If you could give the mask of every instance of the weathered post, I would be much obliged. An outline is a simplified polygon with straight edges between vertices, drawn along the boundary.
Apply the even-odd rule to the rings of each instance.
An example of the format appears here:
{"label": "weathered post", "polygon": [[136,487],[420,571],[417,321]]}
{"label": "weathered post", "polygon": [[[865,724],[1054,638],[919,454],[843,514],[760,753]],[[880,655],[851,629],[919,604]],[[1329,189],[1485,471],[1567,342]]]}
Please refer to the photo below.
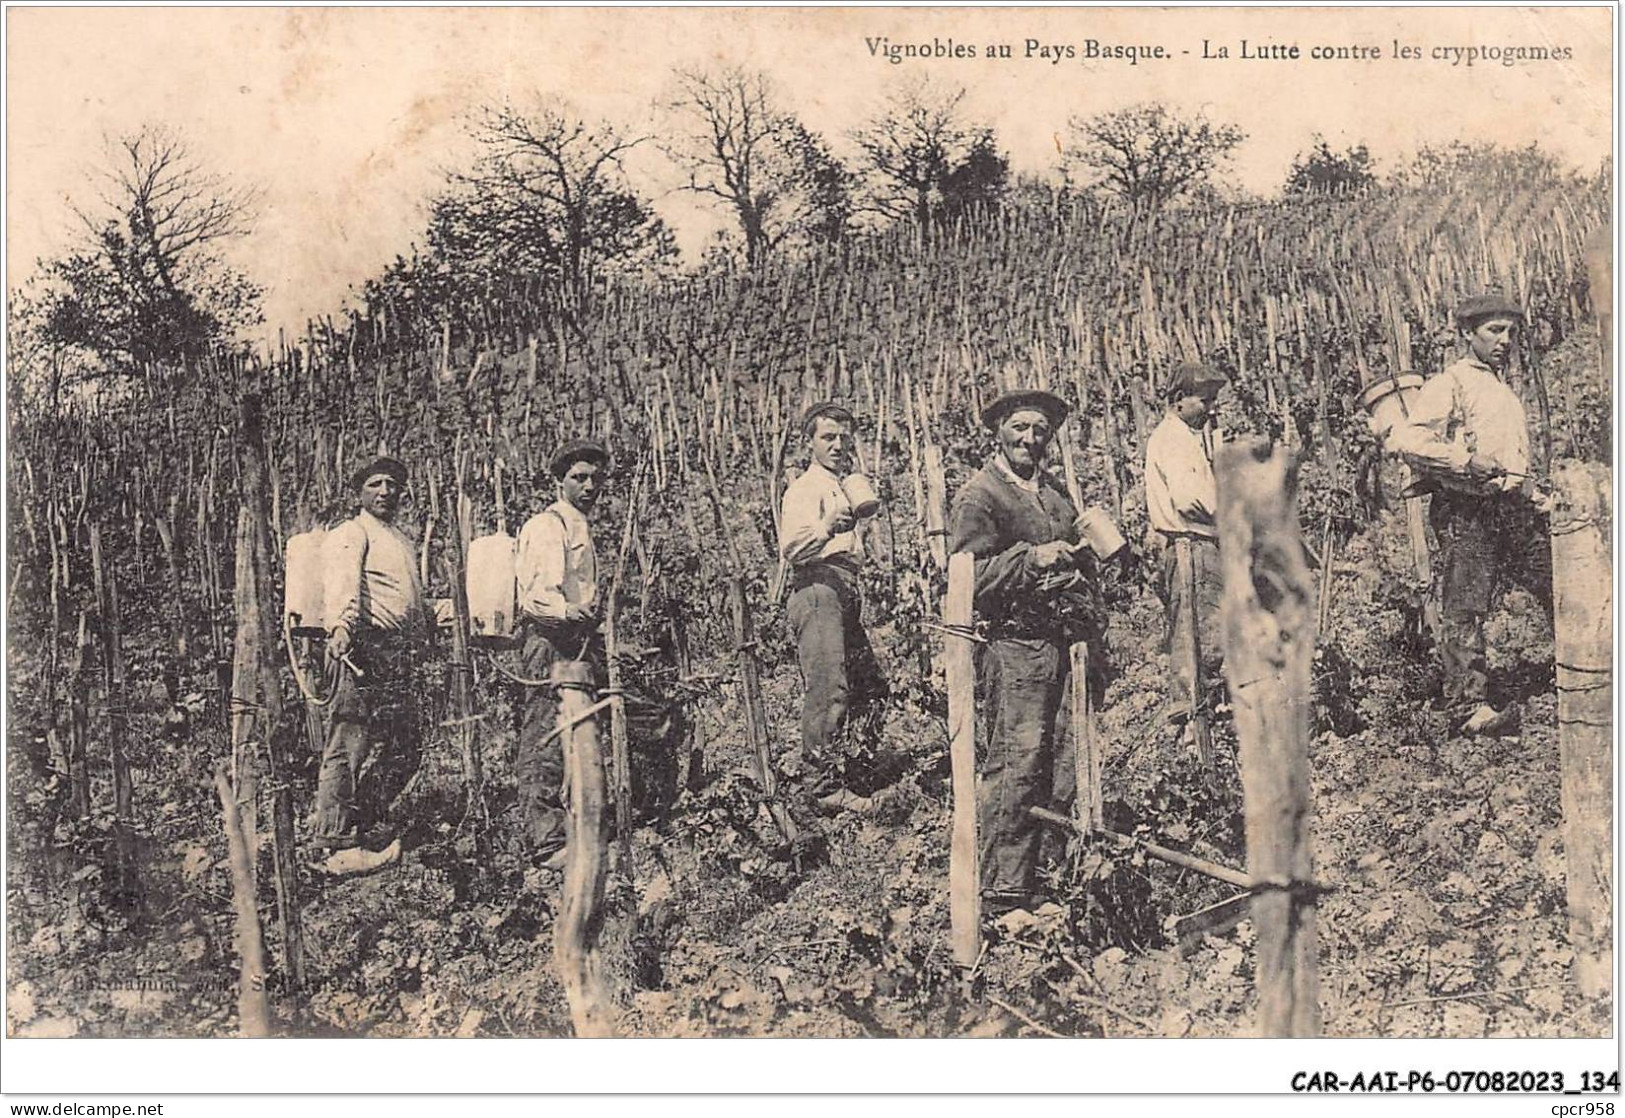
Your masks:
{"label": "weathered post", "polygon": [[974,588],[974,555],[959,551],[948,563],[948,587],[944,607],[944,664],[948,698],[953,807],[950,858],[950,920],[954,961],[963,968],[974,966],[980,956],[980,900],[977,834],[977,789],[975,755],[975,671],[972,633]]}
{"label": "weathered post", "polygon": [[243,823],[235,792],[225,772],[217,769],[214,779],[216,790],[221,803],[228,848],[230,873],[236,918],[236,934],[240,960],[238,997],[239,1033],[246,1037],[265,1037],[270,1035],[270,1020],[262,936],[256,902],[253,869]]}
{"label": "weathered post", "polygon": [[555,929],[555,953],[576,1036],[599,1038],[613,1036],[613,1019],[597,944],[603,923],[607,871],[606,812],[606,784],[596,724],[586,713],[592,702],[593,679],[590,665],[581,661],[560,661],[553,666],[553,682],[559,687],[559,731],[562,747],[566,793],[566,856],[560,910]]}
{"label": "weathered post", "polygon": [[1260,888],[1252,902],[1258,946],[1259,1033],[1271,1037],[1307,1037],[1319,1034],[1308,758],[1311,665],[1316,638],[1314,593],[1297,521],[1295,457],[1285,449],[1258,440],[1222,447],[1217,462],[1226,669],[1237,729],[1244,794],[1249,873]]}
{"label": "weathered post", "polygon": [[1612,990],[1612,707],[1612,582],[1609,544],[1612,534],[1612,498],[1609,468],[1604,464],[1564,462],[1552,476],[1558,501],[1551,524],[1561,792],[1570,944],[1574,954],[1573,973],[1581,995],[1589,999],[1606,997]]}

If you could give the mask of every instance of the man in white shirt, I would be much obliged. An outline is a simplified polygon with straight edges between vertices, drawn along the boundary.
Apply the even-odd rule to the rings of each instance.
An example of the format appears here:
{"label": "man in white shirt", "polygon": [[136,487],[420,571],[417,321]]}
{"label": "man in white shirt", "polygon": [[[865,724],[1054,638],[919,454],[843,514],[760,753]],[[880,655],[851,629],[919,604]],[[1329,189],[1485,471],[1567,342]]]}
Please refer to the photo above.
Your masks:
{"label": "man in white shirt", "polygon": [[862,620],[859,575],[864,550],[856,531],[856,519],[840,480],[853,466],[853,417],[847,408],[829,401],[810,408],[801,419],[811,459],[806,470],[786,488],[782,503],[779,551],[790,573],[789,625],[795,636],[805,689],[801,718],[799,756],[787,765],[826,809],[840,810],[867,806],[846,786],[845,755],[837,755],[836,735],[860,714],[867,714],[885,690]]}
{"label": "man in white shirt", "polygon": [[1423,487],[1433,489],[1430,517],[1439,545],[1435,590],[1441,619],[1445,701],[1469,733],[1490,733],[1507,723],[1511,709],[1498,710],[1489,703],[1483,622],[1494,601],[1508,556],[1502,552],[1528,532],[1509,523],[1520,511],[1518,497],[1528,479],[1530,450],[1525,409],[1519,397],[1503,380],[1523,312],[1516,304],[1499,295],[1479,295],[1463,300],[1453,316],[1467,353],[1425,383],[1410,403],[1407,418],[1396,425],[1388,441],[1417,470]]}
{"label": "man in white shirt", "polygon": [[[608,472],[609,454],[604,445],[578,438],[564,444],[554,453],[549,467],[558,485],[559,498],[525,523],[519,536],[516,563],[519,610],[526,626],[522,660],[527,679],[547,681],[557,660],[602,661],[597,632],[601,614],[597,560],[587,516],[595,505]],[[520,728],[516,766],[520,809],[532,850],[543,859],[558,854],[564,844],[564,815],[560,798],[563,774],[562,741],[556,736],[557,696],[550,686],[534,686],[526,701]]]}
{"label": "man in white shirt", "polygon": [[[1218,434],[1211,424],[1217,397],[1227,380],[1221,372],[1199,363],[1184,363],[1175,368],[1168,387],[1169,409],[1147,442],[1145,477],[1148,520],[1161,551],[1161,574],[1158,589],[1165,607],[1165,634],[1172,688],[1168,716],[1178,723],[1188,717],[1195,688],[1193,646],[1200,650],[1202,677],[1211,686],[1221,683],[1222,653],[1219,626],[1222,579],[1218,556],[1217,501],[1213,457]],[[1190,573],[1180,569],[1179,554],[1182,539],[1189,551]],[[1209,702],[1209,695],[1196,695],[1197,702]]]}
{"label": "man in white shirt", "polygon": [[331,850],[345,850],[362,844],[379,845],[377,830],[389,808],[415,772],[421,758],[416,672],[429,632],[414,543],[394,524],[408,476],[403,463],[383,456],[359,470],[351,479],[361,504],[357,515],[331,531],[326,542],[328,614],[334,621],[325,645],[330,668],[337,676],[330,707],[330,726],[321,761],[313,829],[318,843]]}

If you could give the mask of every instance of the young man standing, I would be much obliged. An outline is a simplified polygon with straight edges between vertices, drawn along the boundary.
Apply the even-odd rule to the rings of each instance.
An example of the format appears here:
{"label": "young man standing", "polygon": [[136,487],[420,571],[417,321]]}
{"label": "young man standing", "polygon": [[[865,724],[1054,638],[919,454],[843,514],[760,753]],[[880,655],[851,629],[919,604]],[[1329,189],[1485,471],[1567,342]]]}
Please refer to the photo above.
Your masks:
{"label": "young man standing", "polygon": [[377,828],[418,767],[421,757],[416,669],[425,649],[429,630],[414,543],[394,524],[407,480],[406,466],[392,458],[381,456],[351,478],[361,506],[357,515],[333,530],[327,540],[328,612],[333,621],[326,648],[330,669],[337,673],[329,730],[321,762],[314,826],[317,842],[336,853],[328,860],[331,873],[359,872],[395,859],[401,849],[397,838],[376,855],[354,849],[364,844],[377,845]]}
{"label": "young man standing", "polygon": [[1410,405],[1408,418],[1395,426],[1389,441],[1434,489],[1429,517],[1440,547],[1434,583],[1442,629],[1443,699],[1467,733],[1490,733],[1506,725],[1511,708],[1498,709],[1489,703],[1483,622],[1495,599],[1509,550],[1526,532],[1512,522],[1522,510],[1517,505],[1529,471],[1529,440],[1524,403],[1504,381],[1522,311],[1516,304],[1499,295],[1478,295],[1463,300],[1453,318],[1467,352],[1422,387]]}
{"label": "young man standing", "polygon": [[862,709],[864,714],[883,690],[879,670],[863,624],[859,575],[864,551],[856,530],[856,518],[840,481],[853,469],[853,416],[844,406],[826,401],[807,410],[801,421],[810,459],[807,469],[786,489],[781,506],[779,551],[791,577],[788,622],[795,636],[805,689],[801,716],[799,756],[788,767],[823,807],[835,811],[866,808],[868,802],[845,785],[844,756],[837,756],[836,737]]}
{"label": "young man standing", "polygon": [[[547,681],[557,660],[585,660],[599,664],[598,627],[601,615],[596,554],[587,518],[599,496],[610,463],[607,448],[591,440],[575,439],[558,448],[549,464],[558,488],[559,498],[524,524],[518,542],[516,565],[519,606],[525,629],[522,661],[527,679]],[[558,701],[550,686],[533,686],[523,711],[516,762],[520,810],[533,852],[545,859],[561,854],[565,839],[562,800],[563,756],[561,740],[555,735]]]}
{"label": "young man standing", "polygon": [[1169,409],[1147,442],[1145,477],[1148,521],[1162,555],[1158,591],[1165,608],[1165,639],[1170,668],[1171,695],[1167,713],[1177,725],[1190,717],[1195,703],[1208,703],[1209,695],[1197,695],[1194,671],[1199,663],[1203,680],[1212,688],[1221,682],[1222,654],[1219,625],[1222,581],[1218,555],[1217,500],[1213,461],[1217,434],[1212,423],[1217,396],[1227,380],[1219,371],[1195,362],[1175,367],[1168,388]]}

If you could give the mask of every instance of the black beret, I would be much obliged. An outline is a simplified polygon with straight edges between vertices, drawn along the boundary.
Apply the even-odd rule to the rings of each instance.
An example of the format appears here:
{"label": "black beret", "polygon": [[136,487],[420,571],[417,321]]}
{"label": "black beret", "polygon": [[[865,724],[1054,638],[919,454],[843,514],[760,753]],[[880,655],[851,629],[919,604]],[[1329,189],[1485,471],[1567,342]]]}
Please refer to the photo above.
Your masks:
{"label": "black beret", "polygon": [[570,440],[562,445],[555,451],[550,460],[550,469],[554,479],[560,479],[566,474],[573,463],[583,460],[595,461],[603,469],[607,469],[609,464],[609,452],[603,445],[593,440],[580,438]]}
{"label": "black beret", "polygon": [[817,419],[825,416],[849,425],[854,423],[853,414],[848,408],[832,401],[824,401],[813,405],[804,412],[801,418],[801,428],[803,435],[810,436],[814,431]]}
{"label": "black beret", "polygon": [[1069,405],[1058,396],[1043,390],[1016,390],[1003,393],[985,407],[981,416],[984,426],[994,431],[1006,416],[1018,410],[1029,409],[1041,411],[1050,421],[1052,426],[1057,427],[1064,421],[1070,411]]}
{"label": "black beret", "polygon": [[1167,397],[1171,400],[1177,400],[1189,395],[1199,395],[1204,387],[1221,386],[1228,382],[1228,378],[1220,371],[1210,366],[1195,362],[1185,362],[1176,366],[1171,372],[1167,388]]}
{"label": "black beret", "polygon": [[379,474],[385,474],[395,479],[402,488],[406,487],[408,480],[408,472],[405,465],[393,457],[381,456],[350,475],[352,489],[360,490],[368,479]]}
{"label": "black beret", "polygon": [[1515,303],[1503,295],[1488,293],[1467,297],[1457,307],[1453,315],[1457,326],[1464,329],[1479,320],[1491,317],[1506,317],[1520,320],[1524,318],[1523,310]]}

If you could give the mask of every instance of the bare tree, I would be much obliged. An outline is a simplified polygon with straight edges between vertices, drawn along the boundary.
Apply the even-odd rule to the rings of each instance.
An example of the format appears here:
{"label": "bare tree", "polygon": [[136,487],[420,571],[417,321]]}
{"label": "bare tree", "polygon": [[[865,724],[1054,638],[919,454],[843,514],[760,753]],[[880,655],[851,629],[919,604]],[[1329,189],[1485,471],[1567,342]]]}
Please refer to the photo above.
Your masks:
{"label": "bare tree", "polygon": [[128,372],[187,357],[233,339],[240,331],[260,321],[260,288],[219,259],[218,245],[250,233],[259,199],[258,190],[231,182],[198,161],[178,133],[159,125],[150,125],[107,142],[107,163],[94,174],[95,202],[72,205],[86,233],[82,246],[64,256],[44,263],[39,286],[45,341],[88,357],[86,373]]}
{"label": "bare tree", "polygon": [[676,89],[666,102],[673,119],[672,136],[662,147],[687,178],[684,189],[713,198],[731,210],[743,239],[747,262],[754,267],[783,243],[838,240],[844,234],[851,213],[850,175],[819,138],[779,104],[770,79],[762,73],[734,66],[711,70],[676,70]]}
{"label": "bare tree", "polygon": [[92,236],[101,235],[111,212],[128,226],[130,243],[144,256],[164,289],[174,294],[193,254],[219,241],[248,235],[262,194],[257,189],[232,182],[204,168],[193,156],[182,137],[164,126],[150,125],[108,143],[112,165],[101,175],[99,210],[75,209]]}
{"label": "bare tree", "polygon": [[429,241],[434,254],[458,275],[537,277],[560,285],[575,297],[586,293],[597,273],[607,265],[641,265],[673,252],[669,230],[626,182],[624,158],[649,137],[626,134],[610,123],[588,123],[561,101],[546,98],[525,109],[508,102],[480,110],[469,129],[480,150],[471,170],[448,174],[450,189],[434,202]]}
{"label": "bare tree", "polygon": [[1179,198],[1193,196],[1213,184],[1216,172],[1245,138],[1245,132],[1234,126],[1178,116],[1162,103],[1144,103],[1086,118],[1073,117],[1067,122],[1068,141],[1063,147],[1063,169],[1069,178],[1078,171],[1085,182],[1140,207],[1157,209]]}
{"label": "bare tree", "polygon": [[966,90],[941,88],[928,78],[902,85],[887,98],[880,111],[863,127],[852,133],[852,139],[866,155],[868,187],[865,207],[887,218],[911,218],[924,228],[941,210],[953,211],[977,201],[995,201],[1002,194],[1008,171],[1007,161],[997,151],[992,128],[965,121],[962,106]]}

